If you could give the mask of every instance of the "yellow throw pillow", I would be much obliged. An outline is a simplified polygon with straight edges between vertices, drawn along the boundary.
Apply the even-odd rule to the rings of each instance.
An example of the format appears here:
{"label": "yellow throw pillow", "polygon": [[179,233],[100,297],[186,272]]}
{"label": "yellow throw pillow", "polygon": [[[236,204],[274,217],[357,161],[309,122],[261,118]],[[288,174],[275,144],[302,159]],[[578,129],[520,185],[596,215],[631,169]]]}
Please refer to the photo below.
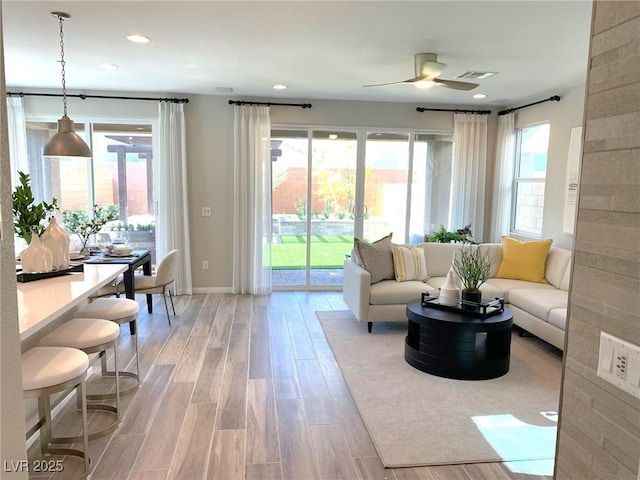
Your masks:
{"label": "yellow throw pillow", "polygon": [[418,280],[423,281],[428,278],[427,274],[426,261],[423,248],[419,246],[411,248],[393,244],[393,257],[395,277],[398,282],[413,280]]}
{"label": "yellow throw pillow", "polygon": [[502,237],[503,249],[503,259],[495,278],[514,279],[540,283],[548,283],[545,277],[545,269],[547,256],[553,240],[549,239],[538,241],[523,242],[509,237]]}

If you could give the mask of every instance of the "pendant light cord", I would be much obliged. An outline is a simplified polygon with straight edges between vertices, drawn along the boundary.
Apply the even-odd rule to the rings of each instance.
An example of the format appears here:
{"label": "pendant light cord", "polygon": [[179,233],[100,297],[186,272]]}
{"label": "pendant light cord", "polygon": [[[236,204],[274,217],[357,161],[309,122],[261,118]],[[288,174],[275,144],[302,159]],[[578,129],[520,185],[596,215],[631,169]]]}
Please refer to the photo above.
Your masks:
{"label": "pendant light cord", "polygon": [[64,40],[63,23],[64,19],[61,15],[57,15],[59,20],[60,36],[60,52],[61,74],[62,81],[63,103],[63,115],[67,117],[67,110],[66,87],[65,65],[64,52]]}

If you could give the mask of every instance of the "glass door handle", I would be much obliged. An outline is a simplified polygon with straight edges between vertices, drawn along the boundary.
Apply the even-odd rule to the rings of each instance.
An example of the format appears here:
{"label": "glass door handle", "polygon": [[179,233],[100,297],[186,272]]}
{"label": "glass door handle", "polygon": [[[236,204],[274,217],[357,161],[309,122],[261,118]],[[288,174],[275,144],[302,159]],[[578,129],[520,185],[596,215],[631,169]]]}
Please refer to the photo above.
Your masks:
{"label": "glass door handle", "polygon": [[363,205],[354,205],[352,209],[352,212],[354,216],[366,216],[368,209],[366,205],[362,204]]}

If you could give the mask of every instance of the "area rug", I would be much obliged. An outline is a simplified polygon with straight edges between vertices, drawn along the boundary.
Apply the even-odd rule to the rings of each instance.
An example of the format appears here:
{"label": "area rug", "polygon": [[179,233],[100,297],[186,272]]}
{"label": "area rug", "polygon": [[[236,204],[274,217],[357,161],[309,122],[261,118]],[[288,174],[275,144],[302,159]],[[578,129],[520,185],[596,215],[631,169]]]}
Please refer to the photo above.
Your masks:
{"label": "area rug", "polygon": [[479,381],[462,381],[433,376],[411,367],[404,359],[404,342],[406,334],[406,323],[376,323],[371,334],[367,333],[366,324],[357,321],[350,311],[318,311],[318,317],[351,393],[385,467],[403,467],[466,463],[549,460],[554,458],[561,371],[561,353],[535,338],[513,335],[509,373],[499,378]]}

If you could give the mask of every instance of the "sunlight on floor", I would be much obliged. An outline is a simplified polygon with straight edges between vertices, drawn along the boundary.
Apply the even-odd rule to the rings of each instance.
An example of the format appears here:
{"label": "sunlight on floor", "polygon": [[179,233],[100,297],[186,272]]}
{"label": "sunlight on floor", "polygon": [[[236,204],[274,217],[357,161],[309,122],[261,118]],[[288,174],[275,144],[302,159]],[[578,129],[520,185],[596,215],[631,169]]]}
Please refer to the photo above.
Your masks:
{"label": "sunlight on floor", "polygon": [[[557,426],[544,426],[528,424],[509,414],[498,415],[476,416],[472,419],[491,446],[505,460],[505,464],[512,472],[536,475],[553,475],[554,461],[556,442]],[[557,423],[557,412],[540,412],[547,419]],[[515,461],[508,461],[513,459],[523,459]]]}

